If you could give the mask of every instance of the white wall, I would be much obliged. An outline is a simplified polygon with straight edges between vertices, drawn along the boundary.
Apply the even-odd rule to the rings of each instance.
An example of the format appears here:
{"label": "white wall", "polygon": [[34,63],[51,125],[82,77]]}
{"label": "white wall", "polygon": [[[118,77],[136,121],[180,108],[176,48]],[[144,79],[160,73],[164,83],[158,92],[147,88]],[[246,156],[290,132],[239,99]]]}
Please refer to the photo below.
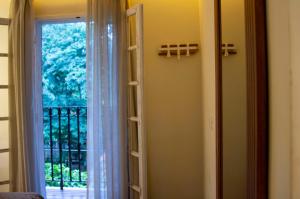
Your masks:
{"label": "white wall", "polygon": [[291,87],[290,64],[290,41],[289,18],[289,3],[285,0],[268,0],[268,26],[269,68],[269,80],[270,118],[270,167],[269,171],[270,177],[269,179],[270,199],[282,199],[291,198],[291,180],[290,176],[291,168],[291,112]]}
{"label": "white wall", "polygon": [[296,0],[268,0],[268,23],[269,61],[270,95],[270,188],[270,199],[287,199],[285,198],[298,199],[300,196],[300,192],[299,188],[300,184],[300,138],[299,134],[300,130],[299,122],[300,118],[300,80],[299,82],[300,73],[299,69],[300,65],[300,60],[299,56],[300,50],[300,38],[299,40],[300,30],[299,26],[300,20],[300,1]]}

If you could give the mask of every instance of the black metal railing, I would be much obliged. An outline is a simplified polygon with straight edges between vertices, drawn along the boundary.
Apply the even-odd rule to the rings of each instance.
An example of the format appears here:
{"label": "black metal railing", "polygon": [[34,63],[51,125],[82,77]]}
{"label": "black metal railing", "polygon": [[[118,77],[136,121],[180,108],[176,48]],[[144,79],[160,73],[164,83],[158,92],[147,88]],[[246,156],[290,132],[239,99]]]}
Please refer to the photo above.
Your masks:
{"label": "black metal railing", "polygon": [[62,190],[65,186],[72,187],[76,187],[80,185],[82,187],[86,186],[86,162],[87,150],[86,146],[87,118],[87,107],[43,107],[44,121],[44,143],[45,163],[46,181],[48,186],[59,186]]}

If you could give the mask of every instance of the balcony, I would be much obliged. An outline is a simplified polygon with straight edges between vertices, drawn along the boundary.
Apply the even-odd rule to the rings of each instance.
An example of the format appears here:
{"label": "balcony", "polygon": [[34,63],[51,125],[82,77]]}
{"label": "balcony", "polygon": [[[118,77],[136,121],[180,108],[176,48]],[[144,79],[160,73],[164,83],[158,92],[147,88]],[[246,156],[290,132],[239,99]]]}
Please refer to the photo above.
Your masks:
{"label": "balcony", "polygon": [[87,138],[87,107],[43,107],[44,135],[45,172],[47,191],[48,198],[85,198],[87,178],[87,146],[86,142]]}
{"label": "balcony", "polygon": [[86,199],[86,189],[80,188],[64,188],[62,191],[60,188],[54,187],[48,187],[46,188],[47,194],[47,199]]}

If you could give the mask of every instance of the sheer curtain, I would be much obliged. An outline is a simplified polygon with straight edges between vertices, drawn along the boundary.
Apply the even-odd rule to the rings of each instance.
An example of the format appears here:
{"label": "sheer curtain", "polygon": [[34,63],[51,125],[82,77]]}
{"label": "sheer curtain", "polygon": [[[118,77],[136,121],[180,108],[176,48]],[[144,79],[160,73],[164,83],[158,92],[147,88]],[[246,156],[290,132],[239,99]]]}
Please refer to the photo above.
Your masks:
{"label": "sheer curtain", "polygon": [[126,35],[124,30],[125,26],[125,1],[105,0],[88,0],[87,33],[87,71],[88,93],[88,139],[87,143],[88,147],[88,199],[116,199],[127,198],[127,148],[126,141],[127,137],[126,128],[127,120],[126,103],[126,91],[127,87],[126,72],[126,61],[125,57],[126,53]]}
{"label": "sheer curtain", "polygon": [[34,26],[32,0],[12,0],[10,14],[11,22],[9,28],[9,92],[10,110],[9,114],[10,126],[10,177],[11,191],[18,192],[36,192],[45,196],[44,161],[43,149],[42,122],[41,83],[40,79],[41,73],[35,66],[34,49]]}

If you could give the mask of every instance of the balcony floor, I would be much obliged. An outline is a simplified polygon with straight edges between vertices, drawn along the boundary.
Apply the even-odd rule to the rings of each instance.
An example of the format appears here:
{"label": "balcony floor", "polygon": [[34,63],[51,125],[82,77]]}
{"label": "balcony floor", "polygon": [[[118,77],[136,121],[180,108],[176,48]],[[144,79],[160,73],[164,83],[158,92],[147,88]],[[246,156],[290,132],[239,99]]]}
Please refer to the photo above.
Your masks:
{"label": "balcony floor", "polygon": [[78,188],[64,188],[64,190],[60,190],[60,188],[52,187],[48,187],[46,188],[47,194],[47,199],[86,199],[86,189]]}

